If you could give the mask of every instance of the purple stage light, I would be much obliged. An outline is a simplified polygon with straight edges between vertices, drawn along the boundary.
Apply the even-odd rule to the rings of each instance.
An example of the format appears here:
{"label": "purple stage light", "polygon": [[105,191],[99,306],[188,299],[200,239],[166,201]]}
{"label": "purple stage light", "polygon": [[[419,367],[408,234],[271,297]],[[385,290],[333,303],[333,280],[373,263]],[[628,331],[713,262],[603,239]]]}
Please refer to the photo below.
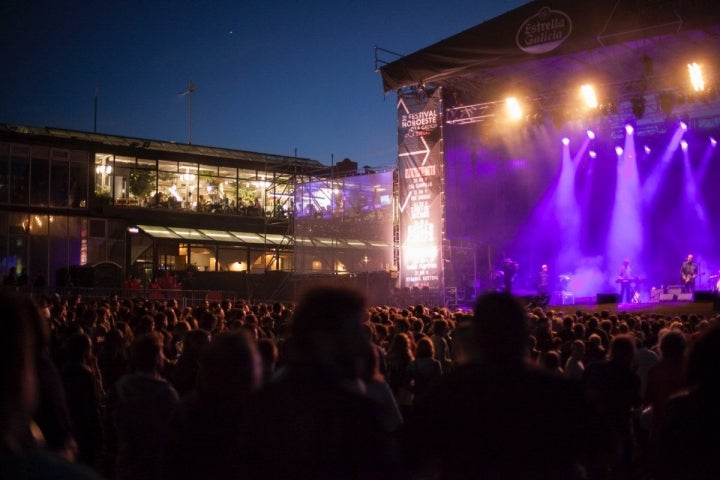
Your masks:
{"label": "purple stage light", "polygon": [[587,135],[589,139],[593,140],[595,137],[595,133],[591,130],[587,130]]}
{"label": "purple stage light", "polygon": [[570,142],[569,138],[565,137],[562,140],[563,145],[568,146]]}
{"label": "purple stage light", "polygon": [[627,135],[633,135],[634,131],[634,129],[632,125],[628,124],[625,125],[625,130]]}
{"label": "purple stage light", "polygon": [[621,156],[623,153],[623,148],[619,146],[616,146],[615,149],[616,154],[619,156]]}
{"label": "purple stage light", "polygon": [[589,156],[594,159],[598,156],[597,155],[596,151],[592,150],[590,151],[589,152]]}
{"label": "purple stage light", "polygon": [[687,141],[683,140],[680,143],[680,145],[683,151],[687,151],[688,147],[688,145]]}
{"label": "purple stage light", "polygon": [[650,154],[651,152],[651,148],[649,146],[645,145],[644,148],[644,150],[646,154]]}
{"label": "purple stage light", "polygon": [[717,140],[715,138],[711,137],[710,138],[710,143],[712,147],[716,147],[717,144]]}
{"label": "purple stage light", "polygon": [[682,130],[687,130],[688,128],[687,124],[684,122],[682,120],[679,124],[679,125]]}

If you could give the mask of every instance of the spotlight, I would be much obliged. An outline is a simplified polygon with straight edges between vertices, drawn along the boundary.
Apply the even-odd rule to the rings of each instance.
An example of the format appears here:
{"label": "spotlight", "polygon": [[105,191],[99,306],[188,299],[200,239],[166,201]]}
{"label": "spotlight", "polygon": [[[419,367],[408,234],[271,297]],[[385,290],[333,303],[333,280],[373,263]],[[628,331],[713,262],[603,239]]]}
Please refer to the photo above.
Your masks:
{"label": "spotlight", "polygon": [[686,131],[688,128],[687,124],[683,121],[680,121],[679,125],[681,129]]}
{"label": "spotlight", "polygon": [[506,106],[509,118],[514,121],[520,120],[523,116],[521,107],[518,101],[515,97],[510,97],[506,99]]}
{"label": "spotlight", "polygon": [[619,156],[621,156],[623,153],[623,148],[619,146],[616,146],[615,149],[616,154]]}
{"label": "spotlight", "polygon": [[634,131],[634,129],[632,125],[628,124],[625,125],[625,130],[627,135],[633,135]]}
{"label": "spotlight", "polygon": [[695,92],[704,91],[705,87],[704,79],[703,77],[701,64],[693,63],[688,64],[688,69],[692,86]]}
{"label": "spotlight", "polygon": [[563,145],[568,146],[570,142],[569,138],[565,137],[562,140]]}
{"label": "spotlight", "polygon": [[596,151],[592,150],[590,150],[589,153],[590,158],[596,159],[597,155]]}
{"label": "spotlight", "polygon": [[591,130],[587,130],[587,135],[589,139],[593,140],[595,137],[595,133]]}
{"label": "spotlight", "polygon": [[641,96],[636,96],[631,99],[632,109],[633,113],[637,119],[641,119],[645,113],[645,109],[646,105],[645,98]]}
{"label": "spotlight", "polygon": [[716,147],[717,143],[717,141],[714,137],[710,137],[710,142],[712,147]]}
{"label": "spotlight", "polygon": [[644,148],[644,150],[646,154],[650,154],[651,152],[651,148],[649,146],[645,145]]}
{"label": "spotlight", "polygon": [[594,109],[598,107],[598,103],[596,95],[594,89],[591,85],[587,84],[586,85],[582,85],[580,90],[581,96],[587,108]]}
{"label": "spotlight", "polygon": [[687,151],[688,147],[688,145],[687,141],[683,140],[680,143],[680,145],[683,151]]}

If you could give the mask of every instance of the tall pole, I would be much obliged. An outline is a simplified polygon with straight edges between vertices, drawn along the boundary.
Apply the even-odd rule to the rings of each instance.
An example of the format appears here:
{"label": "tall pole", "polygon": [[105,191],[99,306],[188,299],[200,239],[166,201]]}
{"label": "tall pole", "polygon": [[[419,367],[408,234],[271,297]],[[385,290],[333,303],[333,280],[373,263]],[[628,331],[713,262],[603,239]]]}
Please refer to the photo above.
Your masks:
{"label": "tall pole", "polygon": [[188,97],[188,144],[192,144],[192,94],[197,88],[195,84],[191,81],[190,81],[186,90],[186,91],[182,93]]}

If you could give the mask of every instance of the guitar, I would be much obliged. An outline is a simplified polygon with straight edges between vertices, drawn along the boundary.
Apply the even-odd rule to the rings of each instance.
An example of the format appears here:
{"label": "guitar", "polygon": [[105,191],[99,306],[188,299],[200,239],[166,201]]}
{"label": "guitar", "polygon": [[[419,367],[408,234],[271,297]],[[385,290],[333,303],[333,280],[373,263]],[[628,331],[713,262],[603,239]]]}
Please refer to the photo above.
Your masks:
{"label": "guitar", "polygon": [[684,286],[688,284],[692,281],[698,276],[700,276],[704,275],[704,271],[703,273],[697,274],[698,273],[690,274],[681,274],[681,278],[682,278],[681,282]]}

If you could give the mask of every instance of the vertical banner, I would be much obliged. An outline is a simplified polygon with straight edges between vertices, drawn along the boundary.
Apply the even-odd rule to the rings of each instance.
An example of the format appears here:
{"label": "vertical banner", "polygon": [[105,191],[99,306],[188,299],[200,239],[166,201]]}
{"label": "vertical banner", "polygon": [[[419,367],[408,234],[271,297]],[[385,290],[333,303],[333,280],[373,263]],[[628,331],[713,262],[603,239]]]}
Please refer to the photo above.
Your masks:
{"label": "vertical banner", "polygon": [[400,280],[403,287],[416,287],[443,290],[442,242],[442,183],[443,177],[442,160],[441,113],[442,109],[441,88],[431,91],[424,88],[412,88],[398,93],[398,148],[400,251]]}

